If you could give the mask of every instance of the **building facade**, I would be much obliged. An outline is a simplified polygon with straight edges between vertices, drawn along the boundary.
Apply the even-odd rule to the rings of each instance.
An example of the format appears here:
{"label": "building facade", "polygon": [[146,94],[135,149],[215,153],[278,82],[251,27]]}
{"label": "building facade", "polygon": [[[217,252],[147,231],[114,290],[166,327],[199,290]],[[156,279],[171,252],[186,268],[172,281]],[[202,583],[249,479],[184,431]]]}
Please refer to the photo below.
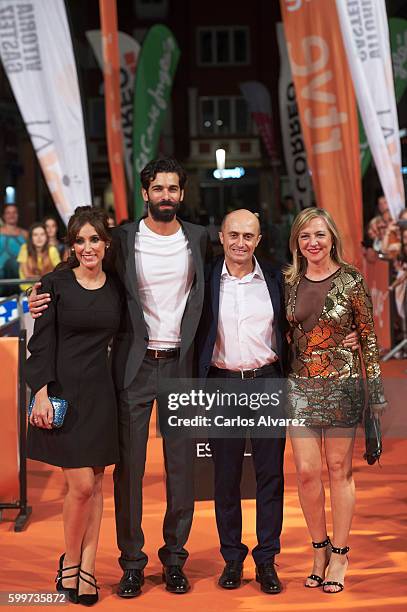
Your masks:
{"label": "building facade", "polygon": [[[261,0],[226,2],[207,0],[203,3],[192,0],[129,0],[125,2],[117,2],[119,30],[131,35],[141,44],[148,29],[156,23],[163,23],[171,29],[179,45],[181,53],[173,87],[171,103],[160,141],[160,153],[176,156],[188,169],[189,179],[183,212],[190,220],[208,222],[211,217],[215,226],[225,213],[234,208],[245,207],[260,213],[263,224],[263,232],[271,242],[271,225],[279,220],[281,198],[289,192],[282,153],[278,99],[279,58],[276,25],[281,19],[280,3]],[[86,31],[100,29],[99,0],[90,0],[80,3],[75,0],[67,0],[83,102],[94,203],[108,208],[114,207],[106,144],[103,76],[86,36]],[[0,186],[6,199],[6,187],[14,187],[16,200],[21,204],[23,221],[27,224],[49,212],[55,211],[4,73],[0,66]],[[265,147],[241,90],[241,84],[253,81],[263,84],[269,93],[271,102],[274,148],[273,159]],[[216,178],[215,152],[224,148],[226,155],[224,179]],[[392,0],[388,3],[389,15],[403,16],[403,3]],[[128,188],[129,211],[131,207],[132,193]]]}

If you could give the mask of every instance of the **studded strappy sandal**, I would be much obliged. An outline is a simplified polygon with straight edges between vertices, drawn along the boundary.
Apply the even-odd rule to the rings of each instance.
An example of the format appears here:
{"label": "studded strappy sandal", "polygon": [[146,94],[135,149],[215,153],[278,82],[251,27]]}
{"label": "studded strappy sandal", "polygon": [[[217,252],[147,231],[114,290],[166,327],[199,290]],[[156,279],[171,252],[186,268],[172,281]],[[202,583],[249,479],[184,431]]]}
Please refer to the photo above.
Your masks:
{"label": "studded strappy sandal", "polygon": [[[307,588],[317,588],[322,586],[323,582],[323,578],[320,576],[315,574],[311,574],[306,578],[313,580],[319,584],[313,585],[303,584]],[[312,544],[313,548],[318,549],[327,547],[330,543],[330,540],[328,536],[327,537],[324,541],[320,542],[312,542]],[[325,567],[326,569],[327,565],[327,563]]]}
{"label": "studded strappy sandal", "polygon": [[[342,592],[344,588],[344,584],[337,581],[333,581],[324,581],[322,587],[323,585],[323,592],[331,594]],[[342,548],[338,547],[335,547],[331,544],[332,553],[341,555],[345,555],[348,560],[347,554],[350,549],[348,545]],[[331,591],[324,588],[327,586],[335,586],[339,587],[338,590]]]}

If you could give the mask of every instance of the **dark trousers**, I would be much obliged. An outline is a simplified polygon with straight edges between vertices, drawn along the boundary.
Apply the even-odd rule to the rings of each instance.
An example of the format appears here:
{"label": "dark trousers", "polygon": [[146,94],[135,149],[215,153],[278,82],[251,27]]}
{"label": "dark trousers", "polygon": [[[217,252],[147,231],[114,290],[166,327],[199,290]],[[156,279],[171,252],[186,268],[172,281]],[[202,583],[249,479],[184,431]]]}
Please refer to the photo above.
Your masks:
{"label": "dark trousers", "polygon": [[[119,405],[119,422],[120,462],[114,469],[114,489],[117,541],[121,554],[119,562],[123,569],[143,569],[148,561],[147,555],[143,552],[144,536],[141,524],[142,520],[142,485],[145,468],[146,452],[150,420],[153,403],[158,393],[158,382],[160,378],[174,378],[177,374],[177,358],[154,359],[146,357],[133,383],[121,393]],[[181,438],[163,438],[164,459],[166,474],[167,507],[163,525],[164,546],[157,552],[163,565],[183,565],[188,557],[188,551],[184,548],[191,529],[194,508],[193,465],[194,451],[193,440]]]}
{"label": "dark trousers", "polygon": [[[271,560],[274,555],[280,552],[280,539],[283,517],[283,501],[284,485],[283,464],[285,444],[285,437],[274,438],[251,438],[252,454],[256,478],[256,530],[258,545],[251,551],[256,565]],[[242,438],[213,438],[209,441],[214,463],[214,497],[217,527],[221,544],[220,551],[225,561],[235,560],[243,562],[248,552],[248,547],[242,543],[242,516],[240,487],[246,439],[244,430]],[[279,375],[276,369],[276,377]]]}

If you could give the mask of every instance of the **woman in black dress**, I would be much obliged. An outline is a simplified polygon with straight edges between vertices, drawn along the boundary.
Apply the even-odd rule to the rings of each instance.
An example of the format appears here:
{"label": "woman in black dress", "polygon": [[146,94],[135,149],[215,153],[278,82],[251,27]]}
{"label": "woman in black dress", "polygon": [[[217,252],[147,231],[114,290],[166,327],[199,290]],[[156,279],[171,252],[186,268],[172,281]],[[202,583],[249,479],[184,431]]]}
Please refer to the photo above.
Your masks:
{"label": "woman in black dress", "polygon": [[[69,222],[67,237],[71,252],[68,261],[42,279],[42,291],[51,294],[51,301],[41,317],[36,320],[33,335],[28,346],[31,355],[27,363],[27,380],[35,396],[35,403],[29,420],[28,437],[28,458],[62,467],[67,486],[63,510],[65,553],[61,556],[57,579],[57,590],[67,592],[70,600],[89,606],[98,600],[94,566],[103,507],[102,482],[105,465],[115,464],[119,459],[116,400],[114,388],[108,365],[108,343],[120,325],[121,300],[114,279],[103,270],[102,263],[111,242],[105,212],[87,207],[78,207]],[[60,429],[52,429],[53,410],[48,395],[68,400],[68,407],[64,423]]]}

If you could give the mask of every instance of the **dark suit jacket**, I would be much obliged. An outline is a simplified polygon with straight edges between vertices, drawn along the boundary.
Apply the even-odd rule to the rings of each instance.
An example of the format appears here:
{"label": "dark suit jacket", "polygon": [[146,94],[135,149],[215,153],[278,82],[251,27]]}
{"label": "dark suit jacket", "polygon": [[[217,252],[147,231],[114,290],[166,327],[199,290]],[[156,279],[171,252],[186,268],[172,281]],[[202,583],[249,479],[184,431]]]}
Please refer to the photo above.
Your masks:
{"label": "dark suit jacket", "polygon": [[[135,237],[141,220],[115,228],[112,233],[115,256],[115,269],[124,288],[125,297],[121,328],[114,341],[112,352],[112,366],[115,383],[118,389],[123,389],[127,387],[134,381],[145,355],[149,340],[142,307],[138,290],[135,260]],[[204,296],[204,276],[205,262],[210,256],[208,235],[205,229],[201,226],[179,220],[190,247],[195,268],[195,278],[188,298],[181,325],[181,341],[179,363],[179,376],[187,377],[192,376],[194,340],[201,315]]]}
{"label": "dark suit jacket", "polygon": [[[224,257],[216,259],[206,270],[206,281],[204,309],[199,329],[198,340],[199,377],[205,378],[210,367],[217,334],[219,311],[220,283]],[[277,354],[282,377],[286,375],[287,371],[288,347],[286,337],[288,326],[285,313],[283,277],[281,271],[270,266],[266,263],[258,261],[263,272],[270,296],[274,312],[274,325],[276,341],[276,347],[273,347]]]}

